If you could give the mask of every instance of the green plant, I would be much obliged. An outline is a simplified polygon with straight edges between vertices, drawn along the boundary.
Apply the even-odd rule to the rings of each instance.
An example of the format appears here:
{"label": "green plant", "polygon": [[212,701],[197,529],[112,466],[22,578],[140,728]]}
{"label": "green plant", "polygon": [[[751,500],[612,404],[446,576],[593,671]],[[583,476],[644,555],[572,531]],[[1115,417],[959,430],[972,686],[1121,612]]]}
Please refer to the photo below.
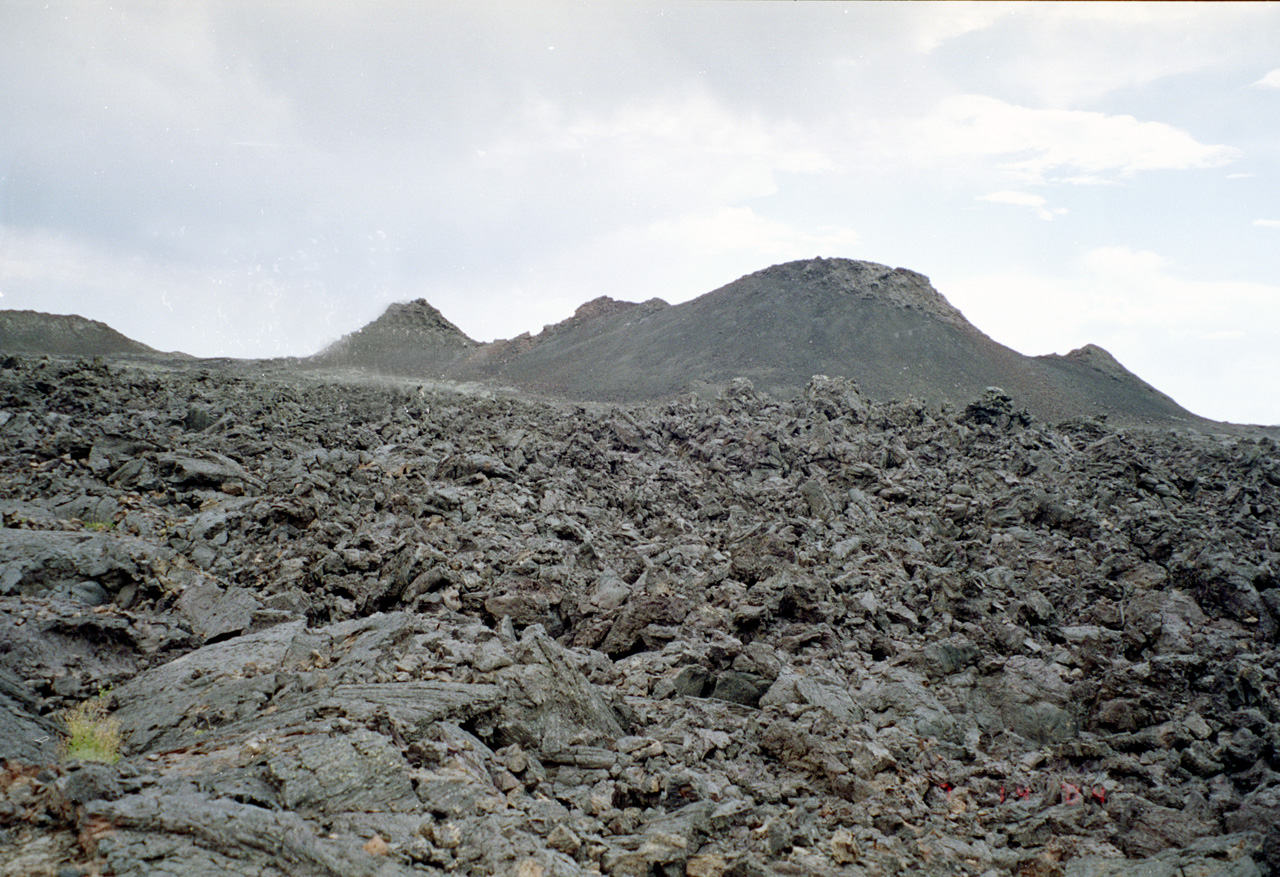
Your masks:
{"label": "green plant", "polygon": [[82,702],[69,710],[65,715],[64,722],[67,734],[66,747],[66,758],[74,760],[93,761],[114,764],[120,759],[121,738],[119,721],[107,715],[108,693],[102,692],[97,696]]}
{"label": "green plant", "polygon": [[113,530],[116,527],[114,522],[91,521],[84,524],[85,529],[95,532],[105,532]]}

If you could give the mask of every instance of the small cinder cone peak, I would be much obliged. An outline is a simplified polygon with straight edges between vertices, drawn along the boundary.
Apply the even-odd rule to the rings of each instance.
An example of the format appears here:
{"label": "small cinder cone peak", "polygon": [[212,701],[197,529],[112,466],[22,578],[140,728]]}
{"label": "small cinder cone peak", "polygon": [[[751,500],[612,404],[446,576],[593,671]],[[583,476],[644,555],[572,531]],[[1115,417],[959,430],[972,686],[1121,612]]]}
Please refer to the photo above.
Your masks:
{"label": "small cinder cone peak", "polygon": [[875,300],[901,308],[925,313],[953,326],[973,330],[972,324],[932,286],[927,276],[905,268],[893,268],[879,263],[843,258],[815,258],[778,264],[742,278],[738,283],[749,282],[756,287],[785,292],[811,291],[818,292],[834,292],[866,300]]}

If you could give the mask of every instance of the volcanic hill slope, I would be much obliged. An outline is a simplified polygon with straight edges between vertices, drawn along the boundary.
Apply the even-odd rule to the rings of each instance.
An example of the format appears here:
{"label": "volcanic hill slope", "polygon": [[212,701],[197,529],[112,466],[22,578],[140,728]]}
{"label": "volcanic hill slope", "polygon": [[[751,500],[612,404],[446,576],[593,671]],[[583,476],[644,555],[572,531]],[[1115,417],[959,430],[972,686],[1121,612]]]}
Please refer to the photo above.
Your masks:
{"label": "volcanic hill slope", "polygon": [[125,336],[103,323],[74,315],[56,315],[26,310],[0,310],[0,353],[24,353],[81,356],[142,354],[158,354],[156,350]]}
{"label": "volcanic hill slope", "polygon": [[396,306],[383,318],[318,355],[316,363],[342,362],[394,374],[462,380],[486,380],[547,394],[587,400],[630,402],[669,397],[696,389],[712,395],[736,377],[747,377],[758,389],[783,398],[795,396],[815,373],[852,378],[869,397],[881,401],[916,398],[933,405],[964,406],[990,386],[1001,386],[1037,417],[1054,422],[1074,417],[1106,416],[1128,424],[1208,426],[1211,422],[1193,415],[1125,369],[1106,352],[1091,345],[1063,356],[1027,357],[997,343],[976,328],[917,272],[847,259],[815,259],[777,265],[745,277],[687,303],[671,307],[657,298],[639,305],[600,298],[583,306],[575,316],[536,335],[478,346],[424,302]]}
{"label": "volcanic hill slope", "polygon": [[479,346],[423,299],[412,302],[394,304],[376,320],[354,333],[347,335],[310,359],[313,364],[325,366],[360,366],[391,374],[433,376],[445,375],[463,354]]}
{"label": "volcanic hill slope", "polygon": [[[1280,874],[1280,461],[1272,438],[1037,421],[999,392],[944,413],[918,402],[875,402],[844,378],[813,378],[793,400],[774,400],[735,380],[710,402],[695,396],[638,406],[575,404],[250,363],[8,356],[0,368],[0,875],[406,877],[410,874],[532,877],[870,877],[908,873],[978,877],[1253,877]],[[102,733],[93,761],[63,745],[74,708]]]}

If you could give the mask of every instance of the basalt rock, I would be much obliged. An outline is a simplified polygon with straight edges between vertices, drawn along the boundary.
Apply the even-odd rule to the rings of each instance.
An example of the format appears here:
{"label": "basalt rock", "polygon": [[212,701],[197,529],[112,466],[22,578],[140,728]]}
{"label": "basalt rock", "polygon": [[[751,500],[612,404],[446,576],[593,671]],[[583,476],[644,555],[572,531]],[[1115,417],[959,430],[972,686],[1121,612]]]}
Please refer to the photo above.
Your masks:
{"label": "basalt rock", "polygon": [[[526,399],[511,393],[256,364],[17,357],[0,362],[0,863],[0,873],[625,875],[1016,875],[1275,874],[1280,868],[1280,694],[1277,663],[1280,468],[1272,435],[1135,429],[1096,419],[1042,420],[1017,393],[979,390],[962,406],[880,401],[846,378],[815,378],[788,402],[739,379],[672,401],[626,407]],[[118,761],[66,759],[67,711],[92,698],[119,737]],[[602,302],[553,334],[560,338],[666,312]],[[906,297],[894,307],[960,330],[910,275],[870,277]],[[780,278],[828,294],[821,275],[791,267]],[[1095,352],[1069,367],[1111,369]],[[424,311],[419,330],[448,330]]]}

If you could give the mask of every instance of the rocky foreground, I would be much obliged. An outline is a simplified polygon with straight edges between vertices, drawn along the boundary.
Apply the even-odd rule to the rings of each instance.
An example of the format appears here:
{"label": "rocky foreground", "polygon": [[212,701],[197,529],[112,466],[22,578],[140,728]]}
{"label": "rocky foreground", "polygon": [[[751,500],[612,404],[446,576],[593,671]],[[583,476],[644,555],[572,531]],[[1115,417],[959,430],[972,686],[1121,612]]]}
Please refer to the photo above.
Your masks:
{"label": "rocky foreground", "polygon": [[[955,411],[866,400],[848,380],[815,378],[796,401],[779,403],[736,381],[717,398],[626,408],[583,406],[235,364],[164,365],[8,356],[0,374],[0,875],[581,875],[873,875],[901,873],[1102,877],[1280,874],[1280,691],[1278,685],[1280,464],[1272,438],[1114,429],[1096,420],[1038,423],[997,390]],[[68,757],[63,717],[94,698],[120,733],[119,761]]]}

